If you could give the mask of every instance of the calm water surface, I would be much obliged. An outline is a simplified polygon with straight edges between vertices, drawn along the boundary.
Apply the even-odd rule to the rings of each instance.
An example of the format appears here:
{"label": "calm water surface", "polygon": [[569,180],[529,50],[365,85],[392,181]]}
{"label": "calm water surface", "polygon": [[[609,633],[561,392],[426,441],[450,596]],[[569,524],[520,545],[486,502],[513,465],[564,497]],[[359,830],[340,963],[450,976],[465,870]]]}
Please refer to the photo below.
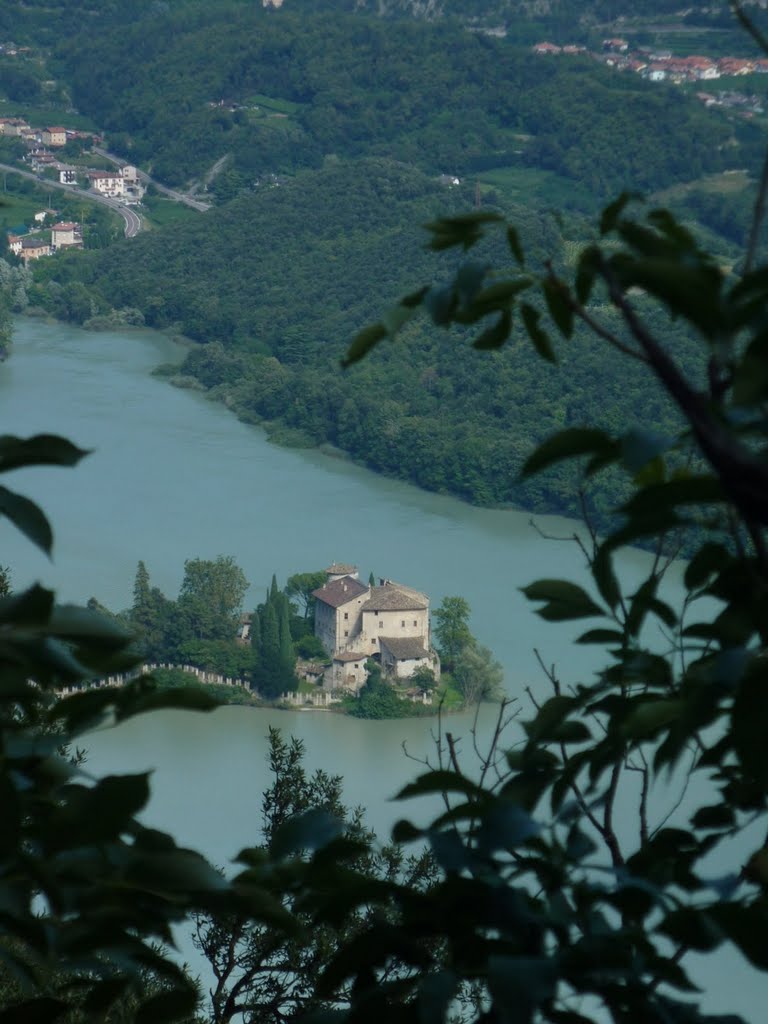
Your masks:
{"label": "calm water surface", "polygon": [[[517,589],[538,577],[583,575],[583,560],[575,545],[542,540],[526,513],[481,510],[389,480],[320,453],[287,450],[268,444],[262,431],[241,424],[229,412],[194,392],[177,390],[149,374],[158,363],[179,360],[183,353],[165,337],[148,332],[91,333],[63,325],[20,319],[12,358],[0,367],[0,430],[5,433],[58,432],[93,452],[76,470],[40,469],[18,471],[11,484],[40,501],[51,516],[57,536],[53,563],[36,553],[4,522],[0,522],[0,562],[11,565],[16,587],[38,579],[57,588],[62,599],[82,601],[94,596],[113,609],[128,607],[137,560],[146,561],[153,583],[175,598],[186,558],[233,555],[252,584],[247,601],[254,607],[275,572],[282,584],[290,574],[340,561],[357,563],[364,578],[372,571],[427,591],[435,606],[445,595],[462,594],[471,604],[473,630],[505,666],[507,692],[524,699],[525,685],[544,691],[534,649],[557,666],[564,682],[575,682],[591,673],[590,651],[569,644],[576,630],[543,624],[533,613]],[[404,810],[388,800],[420,768],[403,755],[402,745],[418,757],[431,751],[434,720],[364,722],[324,713],[262,711],[229,707],[204,716],[178,712],[159,713],[89,736],[90,763],[96,772],[153,769],[153,799],[146,818],[223,864],[243,846],[257,842],[267,729],[274,724],[306,741],[308,763],[344,775],[347,802],[367,806],[370,820],[382,834]],[[706,969],[712,1010],[738,1008],[751,1020],[756,997],[740,961],[724,958]],[[567,520],[539,516],[537,525],[548,534],[571,536],[575,526]],[[626,579],[637,578],[648,559],[639,553],[628,555],[622,568]],[[445,725],[469,743],[470,716],[456,716]],[[670,798],[661,791],[659,809]]]}

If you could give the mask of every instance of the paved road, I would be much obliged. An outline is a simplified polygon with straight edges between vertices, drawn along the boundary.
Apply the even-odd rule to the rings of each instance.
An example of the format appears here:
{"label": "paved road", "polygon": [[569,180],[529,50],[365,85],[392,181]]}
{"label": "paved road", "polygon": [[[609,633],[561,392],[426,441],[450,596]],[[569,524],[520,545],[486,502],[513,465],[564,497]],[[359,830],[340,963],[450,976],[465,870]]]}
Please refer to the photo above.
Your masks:
{"label": "paved road", "polygon": [[[144,185],[151,184],[161,193],[178,202],[188,206],[200,212],[204,212],[210,209],[212,204],[197,199],[190,195],[175,190],[161,184],[139,169],[137,174]],[[100,148],[94,147],[94,152],[116,164],[122,166],[126,161],[115,154]]]}
{"label": "paved road", "polygon": [[32,172],[22,170],[15,166],[0,163],[0,171],[12,173],[33,181],[41,187],[55,189],[66,192],[79,198],[106,206],[118,213],[123,219],[125,223],[125,237],[133,237],[142,229],[142,220],[140,216],[135,210],[116,200],[96,193],[84,190],[76,186],[69,185],[45,178],[40,177]]}

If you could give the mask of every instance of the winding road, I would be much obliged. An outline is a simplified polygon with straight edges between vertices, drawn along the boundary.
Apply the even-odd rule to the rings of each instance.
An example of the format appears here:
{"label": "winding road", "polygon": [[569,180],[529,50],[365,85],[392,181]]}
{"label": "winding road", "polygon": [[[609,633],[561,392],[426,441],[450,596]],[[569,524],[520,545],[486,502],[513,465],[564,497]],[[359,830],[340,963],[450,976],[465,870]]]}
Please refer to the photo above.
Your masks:
{"label": "winding road", "polygon": [[133,209],[115,199],[100,195],[94,192],[86,191],[79,187],[65,184],[52,180],[43,178],[32,172],[23,170],[12,165],[0,163],[0,171],[15,174],[34,182],[40,187],[56,189],[68,193],[86,201],[94,202],[108,207],[119,214],[125,222],[125,237],[130,238],[135,236],[142,228],[143,224],[141,216]]}
{"label": "winding road", "polygon": [[[212,204],[199,200],[188,194],[177,191],[161,184],[142,170],[137,169],[138,176],[141,182],[146,185],[151,184],[161,193],[177,202],[184,204],[200,212],[204,212],[210,209]],[[98,147],[94,147],[93,152],[117,165],[121,166],[125,164],[125,159]]]}

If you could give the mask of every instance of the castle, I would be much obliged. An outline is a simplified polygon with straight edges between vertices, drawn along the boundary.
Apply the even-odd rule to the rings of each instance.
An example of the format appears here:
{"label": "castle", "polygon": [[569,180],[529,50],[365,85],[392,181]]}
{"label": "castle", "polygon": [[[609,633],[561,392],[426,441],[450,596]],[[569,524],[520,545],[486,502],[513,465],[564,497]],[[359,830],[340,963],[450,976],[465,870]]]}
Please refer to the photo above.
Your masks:
{"label": "castle", "polygon": [[439,678],[439,658],[431,643],[429,611],[429,599],[425,594],[391,580],[381,579],[378,586],[362,584],[355,566],[334,563],[326,571],[329,580],[314,592],[315,604],[315,632],[332,658],[331,668],[325,673],[323,685],[327,688],[359,690],[367,678],[365,663],[370,657],[380,662],[383,674],[395,680],[408,680],[419,667],[428,667]]}

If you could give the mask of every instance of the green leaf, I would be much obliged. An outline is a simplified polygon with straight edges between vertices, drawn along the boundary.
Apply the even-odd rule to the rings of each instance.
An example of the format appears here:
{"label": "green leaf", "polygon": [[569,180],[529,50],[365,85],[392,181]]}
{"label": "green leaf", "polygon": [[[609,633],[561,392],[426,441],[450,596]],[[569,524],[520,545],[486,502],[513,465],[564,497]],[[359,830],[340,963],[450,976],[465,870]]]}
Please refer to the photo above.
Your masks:
{"label": "green leaf", "polygon": [[429,973],[422,977],[418,989],[418,1024],[441,1024],[445,1019],[458,988],[458,979],[452,971],[446,969],[433,973]]}
{"label": "green leaf", "polygon": [[642,430],[634,428],[628,431],[621,439],[622,462],[630,473],[636,475],[649,463],[668,450],[671,442],[668,438],[651,431]]}
{"label": "green leaf", "polygon": [[0,472],[36,465],[44,465],[68,467],[74,466],[90,452],[77,447],[68,440],[57,435],[39,434],[27,439],[23,439],[9,435],[0,436]]}
{"label": "green leaf", "polygon": [[659,581],[658,576],[653,575],[644,581],[632,597],[626,621],[626,628],[631,636],[636,637],[640,631],[650,608],[651,601],[655,596]]}
{"label": "green leaf", "polygon": [[543,607],[537,609],[537,614],[549,621],[561,621],[605,614],[603,609],[594,602],[582,588],[568,581],[552,579],[543,579],[535,582],[521,589],[527,598],[532,601],[544,602]]}
{"label": "green leaf", "polygon": [[601,629],[594,629],[586,632],[576,639],[576,643],[610,645],[614,644],[618,646],[623,645],[625,638],[623,633],[617,630]]}
{"label": "green leaf", "polygon": [[723,803],[700,808],[691,818],[692,825],[697,829],[724,829],[731,828],[734,824],[735,820],[734,809]]}
{"label": "green leaf", "polygon": [[710,580],[712,576],[720,572],[732,561],[732,557],[723,544],[708,540],[696,552],[687,566],[684,575],[685,586],[690,590],[702,587]]}
{"label": "green leaf", "polygon": [[165,1024],[191,1017],[195,1011],[197,1003],[197,994],[195,988],[175,988],[168,991],[159,993],[142,1003],[135,1015],[135,1024]]}
{"label": "green leaf", "polygon": [[474,322],[482,316],[495,311],[511,310],[511,301],[517,295],[531,287],[532,283],[531,278],[520,278],[494,282],[476,294],[468,312],[472,314],[470,322]]}
{"label": "green leaf", "polygon": [[113,839],[126,829],[134,815],[144,808],[149,798],[149,772],[131,775],[107,776],[100,780],[92,788],[80,787],[71,789],[69,799],[51,818],[48,839],[51,847],[63,849]]}
{"label": "green leaf", "polygon": [[621,601],[621,590],[613,568],[612,552],[608,546],[602,544],[591,564],[591,571],[601,597],[613,611]]}
{"label": "green leaf", "polygon": [[468,868],[471,862],[471,856],[460,835],[456,831],[436,832],[430,831],[428,834],[431,851],[442,870],[448,873],[461,872]]}
{"label": "green leaf", "polygon": [[347,350],[346,356],[342,360],[342,366],[347,367],[362,359],[382,340],[388,336],[387,328],[382,322],[368,326],[358,333]]}
{"label": "green leaf", "polygon": [[485,797],[484,790],[473,781],[458,773],[447,770],[435,770],[423,774],[401,789],[394,799],[404,799],[428,794],[457,793],[462,793],[468,796]]}
{"label": "green leaf", "polygon": [[97,612],[74,605],[62,605],[54,607],[47,626],[52,634],[71,641],[85,641],[108,649],[125,647],[132,639],[129,634],[116,626],[114,622]]}
{"label": "green leaf", "polygon": [[66,1003],[59,999],[45,996],[26,1000],[13,1006],[0,1011],[0,1024],[47,1024],[57,1020],[72,1008]]}
{"label": "green leaf", "polygon": [[484,331],[474,340],[473,345],[476,349],[481,350],[497,349],[502,346],[509,336],[512,325],[512,319],[510,311],[504,311],[496,322],[489,328]]}
{"label": "green leaf", "polygon": [[520,243],[518,232],[513,226],[508,224],[506,232],[508,245],[512,254],[520,267],[523,268],[525,264],[524,252]]}
{"label": "green leaf", "polygon": [[3,487],[0,487],[0,515],[5,515],[32,542],[50,556],[53,542],[53,534],[49,523],[43,512],[34,502]]}
{"label": "green leaf", "polygon": [[22,627],[26,626],[38,627],[46,624],[54,606],[54,592],[45,589],[38,584],[34,585],[24,592],[0,598],[0,622]]}
{"label": "green leaf", "polygon": [[679,719],[686,706],[682,700],[662,699],[664,700],[644,700],[636,706],[627,716],[622,723],[621,730],[624,735],[632,739],[643,739],[653,735]]}
{"label": "green leaf", "polygon": [[552,731],[548,739],[563,744],[581,743],[588,742],[592,739],[590,731],[586,724],[580,721],[569,721],[563,722]]}
{"label": "green leaf", "polygon": [[459,301],[464,307],[468,307],[474,302],[475,298],[481,290],[488,271],[488,264],[475,261],[471,261],[462,264],[455,275],[455,287]]}
{"label": "green leaf", "polygon": [[556,279],[548,278],[544,282],[543,289],[545,299],[549,313],[562,335],[566,338],[570,338],[573,332],[574,316],[569,300],[568,290],[562,282]]}
{"label": "green leaf", "polygon": [[647,220],[654,225],[657,229],[682,250],[688,250],[692,252],[698,252],[698,246],[692,234],[665,208],[659,208],[651,211],[647,216]]}
{"label": "green leaf", "polygon": [[539,325],[540,315],[539,311],[527,303],[521,303],[520,308],[526,330],[530,339],[539,355],[548,362],[557,363],[557,358],[548,335]]}
{"label": "green leaf", "polygon": [[553,997],[557,981],[557,969],[554,961],[541,957],[518,957],[491,955],[488,959],[488,985],[494,1004],[500,1011],[495,1015],[517,1024],[531,1024],[539,1006]]}
{"label": "green leaf", "polygon": [[709,908],[708,914],[751,963],[762,970],[768,969],[768,944],[765,939],[768,934],[768,917],[763,906],[759,903],[748,906],[730,903],[722,903]]}
{"label": "green leaf", "polygon": [[434,323],[439,326],[447,326],[451,321],[456,307],[457,297],[453,285],[443,285],[430,288],[425,297],[424,304]]}
{"label": "green leaf", "polygon": [[501,215],[488,211],[474,211],[469,213],[456,216],[443,218],[425,225],[426,230],[430,232],[432,236],[428,244],[429,248],[435,251],[440,251],[461,245],[465,250],[470,248],[483,237],[485,225],[503,220]]}
{"label": "green leaf", "polygon": [[575,697],[560,695],[550,698],[542,704],[533,720],[524,724],[525,732],[531,741],[544,741],[552,738],[552,733],[574,709],[578,707],[578,703]]}
{"label": "green leaf", "polygon": [[597,246],[587,246],[580,255],[578,262],[575,280],[575,290],[578,301],[584,306],[588,302],[602,258],[602,254]]}
{"label": "green leaf", "polygon": [[592,428],[568,428],[545,440],[527,460],[522,469],[521,474],[524,478],[540,471],[559,461],[585,455],[616,455],[617,445],[604,431]]}
{"label": "green leaf", "polygon": [[732,730],[735,749],[744,768],[763,785],[768,787],[768,744],[765,739],[768,734],[768,703],[765,699],[765,681],[758,675],[752,675],[745,680],[739,688],[732,711]]}
{"label": "green leaf", "polygon": [[140,713],[164,709],[177,709],[201,711],[211,711],[221,706],[221,701],[201,686],[177,687],[170,689],[146,689],[146,682],[140,689],[132,685],[125,687],[116,696],[116,721],[122,721]]}
{"label": "green leaf", "polygon": [[82,1004],[82,1010],[87,1014],[105,1015],[111,1005],[123,995],[130,983],[130,979],[126,977],[114,979],[108,979],[96,982],[91,990],[86,996]]}
{"label": "green leaf", "polygon": [[494,802],[493,806],[483,814],[477,840],[480,849],[488,853],[504,850],[509,851],[514,849],[540,833],[542,829],[526,810],[514,801],[501,799]]}
{"label": "green leaf", "polygon": [[599,229],[601,235],[605,235],[614,229],[622,212],[631,201],[640,199],[641,197],[637,192],[625,191],[620,194],[618,198],[604,208],[601,214]]}
{"label": "green leaf", "polygon": [[420,838],[424,835],[423,830],[418,828],[409,821],[405,819],[400,819],[394,825],[392,829],[392,841],[399,844],[403,844]]}
{"label": "green leaf", "polygon": [[343,833],[343,823],[334,815],[323,809],[315,808],[295,816],[279,827],[272,838],[270,849],[275,857],[282,858],[304,851],[314,851],[322,848]]}
{"label": "green leaf", "polygon": [[680,505],[696,505],[725,501],[725,495],[718,479],[709,475],[700,475],[671,480],[663,483],[646,486],[622,506],[622,511],[629,515],[638,517],[646,515],[657,514],[661,511],[674,508]]}
{"label": "green leaf", "polygon": [[409,307],[401,304],[398,304],[389,308],[384,314],[382,318],[382,324],[390,338],[394,338],[403,325],[413,318],[416,311],[415,307]]}
{"label": "green leaf", "polygon": [[660,931],[671,938],[675,943],[683,945],[687,948],[703,952],[709,952],[721,945],[725,938],[723,932],[715,923],[706,911],[687,907],[683,907],[669,913],[658,927]]}

